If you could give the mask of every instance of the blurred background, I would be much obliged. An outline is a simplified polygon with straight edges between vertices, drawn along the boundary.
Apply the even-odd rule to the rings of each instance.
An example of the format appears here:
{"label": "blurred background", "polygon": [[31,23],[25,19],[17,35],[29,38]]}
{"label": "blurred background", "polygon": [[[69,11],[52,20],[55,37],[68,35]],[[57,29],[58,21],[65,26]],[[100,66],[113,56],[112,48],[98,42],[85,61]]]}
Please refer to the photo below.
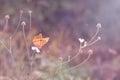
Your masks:
{"label": "blurred background", "polygon": [[[51,66],[52,62],[51,58],[63,57],[65,60],[68,55],[74,56],[78,51],[79,47],[79,43],[78,38],[83,38],[87,41],[91,40],[90,39],[94,34],[96,30],[96,24],[101,22],[102,28],[100,31],[99,36],[101,36],[102,40],[93,45],[87,48],[94,50],[93,51],[94,53],[88,61],[81,66],[77,70],[73,71],[70,75],[71,76],[76,77],[72,80],[120,80],[120,53],[120,45],[119,47],[120,41],[120,35],[119,37],[120,31],[120,14],[120,1],[118,0],[63,0],[0,0],[0,40],[4,40],[2,41],[6,43],[4,44],[9,47],[9,36],[13,34],[19,21],[20,10],[23,10],[23,14],[21,20],[22,21],[24,20],[26,23],[25,31],[28,38],[33,37],[38,34],[41,33],[43,34],[43,37],[49,37],[50,39],[47,45],[44,46],[41,51],[43,53],[39,55],[45,56],[45,61],[48,60],[49,66]],[[9,77],[13,80],[21,80],[20,78],[20,74],[23,75],[29,75],[30,73],[28,69],[29,65],[27,62],[29,62],[29,59],[25,56],[27,56],[23,37],[22,33],[22,29],[20,26],[16,34],[16,35],[12,41],[12,47],[14,58],[11,58],[10,55],[6,49],[0,43],[0,75],[1,79],[0,80],[5,76]],[[38,55],[36,60],[35,58],[35,63],[33,67],[33,70],[37,71],[35,74],[35,78],[37,80],[50,80],[48,79],[42,79],[40,75],[37,79],[36,74],[38,74],[42,75],[44,74],[39,72],[46,72],[45,76],[46,75],[48,75],[52,68],[51,67],[49,72],[45,71],[46,67],[41,67],[41,63],[42,61],[39,62]],[[83,54],[81,59],[81,56],[79,56],[67,66],[73,66],[77,64],[82,61],[85,57]],[[8,22],[8,30],[4,32],[3,31],[5,24],[5,20],[4,16],[8,14],[9,16],[10,14],[10,18]],[[31,10],[32,12],[31,18],[32,22],[31,25],[32,29],[31,33],[28,34],[30,22],[29,24],[29,15],[28,11]],[[28,39],[29,46],[33,45],[32,44],[32,39]],[[32,52],[30,49],[30,53],[32,54]],[[65,79],[67,80],[71,80],[73,79]],[[22,69],[22,72],[18,72],[21,71]],[[39,66],[37,65],[40,64]],[[60,79],[55,79],[58,80]]]}

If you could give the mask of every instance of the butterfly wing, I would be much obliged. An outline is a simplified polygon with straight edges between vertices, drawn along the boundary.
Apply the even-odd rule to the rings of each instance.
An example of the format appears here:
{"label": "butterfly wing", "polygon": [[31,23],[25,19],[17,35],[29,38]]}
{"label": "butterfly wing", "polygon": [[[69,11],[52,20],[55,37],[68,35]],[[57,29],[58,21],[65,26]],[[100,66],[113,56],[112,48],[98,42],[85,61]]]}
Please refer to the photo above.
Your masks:
{"label": "butterfly wing", "polygon": [[40,48],[44,46],[49,40],[48,36],[47,38],[42,38],[42,40],[40,40],[40,45],[39,43],[40,47]]}
{"label": "butterfly wing", "polygon": [[32,43],[33,41],[33,43],[42,39],[42,34],[40,34],[34,37]]}
{"label": "butterfly wing", "polygon": [[42,34],[38,34],[40,35],[34,37],[33,41],[32,41],[34,45],[40,48],[41,48],[49,41],[49,37],[45,38],[42,37]]}

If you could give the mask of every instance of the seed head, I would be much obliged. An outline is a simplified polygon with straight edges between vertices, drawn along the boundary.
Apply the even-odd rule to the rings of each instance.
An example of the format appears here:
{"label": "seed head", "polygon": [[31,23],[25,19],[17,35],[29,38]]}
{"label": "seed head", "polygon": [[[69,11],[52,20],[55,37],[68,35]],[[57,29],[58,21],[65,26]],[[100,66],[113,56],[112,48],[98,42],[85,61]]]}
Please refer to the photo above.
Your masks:
{"label": "seed head", "polygon": [[90,54],[93,54],[93,50],[89,49],[91,50],[88,50],[89,55]]}
{"label": "seed head", "polygon": [[95,26],[98,28],[102,28],[101,24],[99,23]]}
{"label": "seed head", "polygon": [[85,40],[81,38],[77,39],[81,42],[79,43],[83,43]]}
{"label": "seed head", "polygon": [[85,40],[83,47],[86,47],[87,46],[87,42]]}
{"label": "seed head", "polygon": [[26,24],[26,22],[24,21],[22,21],[21,25],[25,26]]}
{"label": "seed head", "polygon": [[98,40],[101,40],[101,38],[102,37],[98,36]]}
{"label": "seed head", "polygon": [[9,19],[11,17],[9,15],[5,15],[5,19]]}

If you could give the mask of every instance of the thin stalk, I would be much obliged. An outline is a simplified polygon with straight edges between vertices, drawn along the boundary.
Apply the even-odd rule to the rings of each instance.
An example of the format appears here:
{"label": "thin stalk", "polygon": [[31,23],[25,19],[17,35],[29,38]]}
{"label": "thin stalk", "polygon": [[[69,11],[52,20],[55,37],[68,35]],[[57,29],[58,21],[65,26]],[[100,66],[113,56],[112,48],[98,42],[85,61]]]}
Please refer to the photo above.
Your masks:
{"label": "thin stalk", "polygon": [[4,33],[8,27],[8,25],[9,15],[6,15],[5,18],[5,25],[3,31]]}
{"label": "thin stalk", "polygon": [[82,45],[80,43],[79,52],[78,50],[77,54],[67,61],[63,62],[62,65],[65,64],[66,64],[76,58],[82,51]]}
{"label": "thin stalk", "polygon": [[62,56],[59,60],[58,65],[56,66],[58,66],[53,75],[53,80],[55,80],[55,77],[57,74],[61,69],[63,64],[63,61]]}
{"label": "thin stalk", "polygon": [[87,62],[91,55],[91,53],[89,53],[86,59],[81,63],[75,66],[68,69],[68,70],[72,70],[80,66],[86,62]]}
{"label": "thin stalk", "polygon": [[12,57],[13,61],[15,61],[14,58],[13,54],[12,53],[12,37],[8,38],[10,39],[10,49],[9,49],[11,57]]}
{"label": "thin stalk", "polygon": [[100,30],[100,28],[98,26],[97,29],[95,33],[88,43],[90,43],[95,39],[98,34]]}
{"label": "thin stalk", "polygon": [[0,39],[0,42],[9,53],[13,60],[14,60],[14,58],[12,54],[11,47],[11,39],[10,42],[10,50]]}
{"label": "thin stalk", "polygon": [[25,43],[28,56],[29,54],[29,49],[26,36],[25,33],[25,28],[24,28],[26,24],[24,21],[21,23],[22,25],[23,36]]}
{"label": "thin stalk", "polygon": [[7,48],[6,49],[10,54],[10,51],[8,47],[0,40],[0,43],[5,47],[3,48]]}
{"label": "thin stalk", "polygon": [[29,33],[31,33],[31,28],[32,18],[31,20],[32,16],[31,13],[32,15],[32,11],[30,9],[29,14],[29,18],[30,26]]}
{"label": "thin stalk", "polygon": [[54,73],[53,77],[53,80],[55,80],[55,77],[54,76],[57,74],[58,70],[63,66],[61,65],[66,64],[76,58],[82,51],[82,45],[80,44],[79,50],[77,54],[70,59],[70,56],[69,59],[70,60],[63,62],[63,59],[59,59],[61,60],[61,63],[56,66],[60,68],[59,69],[57,69]]}
{"label": "thin stalk", "polygon": [[10,53],[12,53],[12,46],[11,48],[12,42],[12,37],[8,38],[10,39]]}
{"label": "thin stalk", "polygon": [[19,20],[17,26],[14,32],[11,36],[13,38],[16,34],[19,28],[22,16],[23,12],[22,10],[20,11]]}
{"label": "thin stalk", "polygon": [[87,46],[90,46],[94,44],[101,39],[98,38],[92,42],[87,44]]}
{"label": "thin stalk", "polygon": [[[30,72],[32,75],[33,69],[33,62],[34,64],[33,58],[36,52],[33,52],[31,58],[30,62],[31,60],[30,65]],[[30,78],[32,80],[33,77],[31,75]]]}
{"label": "thin stalk", "polygon": [[30,68],[31,74],[33,70],[33,58],[36,52],[35,52],[33,53],[32,54],[31,59]]}

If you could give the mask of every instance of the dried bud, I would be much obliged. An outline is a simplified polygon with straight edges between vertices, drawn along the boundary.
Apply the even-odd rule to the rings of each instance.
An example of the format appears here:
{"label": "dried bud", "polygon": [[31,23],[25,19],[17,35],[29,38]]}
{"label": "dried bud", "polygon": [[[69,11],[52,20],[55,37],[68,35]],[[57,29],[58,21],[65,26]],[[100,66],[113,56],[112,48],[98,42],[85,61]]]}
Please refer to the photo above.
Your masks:
{"label": "dried bud", "polygon": [[81,42],[79,43],[83,43],[85,40],[81,38],[77,39]]}
{"label": "dried bud", "polygon": [[5,15],[5,19],[9,19],[11,17],[9,15]]}
{"label": "dried bud", "polygon": [[22,21],[21,25],[25,26],[26,24],[26,22],[24,21]]}
{"label": "dried bud", "polygon": [[101,38],[102,37],[98,36],[98,40],[101,40]]}
{"label": "dried bud", "polygon": [[95,26],[98,28],[102,28],[101,24],[99,23]]}
{"label": "dried bud", "polygon": [[93,50],[89,49],[91,50],[88,50],[89,55],[90,54],[93,54]]}
{"label": "dried bud", "polygon": [[83,47],[86,47],[87,46],[87,42],[85,40]]}

